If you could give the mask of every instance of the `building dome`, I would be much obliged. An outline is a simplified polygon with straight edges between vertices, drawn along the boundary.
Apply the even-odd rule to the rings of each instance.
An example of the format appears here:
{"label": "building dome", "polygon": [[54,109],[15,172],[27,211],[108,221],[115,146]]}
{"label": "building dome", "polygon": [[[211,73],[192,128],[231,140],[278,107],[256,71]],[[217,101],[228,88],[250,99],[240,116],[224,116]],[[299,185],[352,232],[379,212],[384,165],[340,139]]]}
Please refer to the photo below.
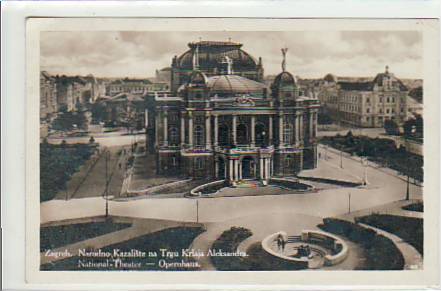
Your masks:
{"label": "building dome", "polygon": [[285,71],[277,75],[275,79],[274,78],[273,86],[277,87],[277,88],[289,86],[296,86],[296,81],[294,77],[291,73]]}
{"label": "building dome", "polygon": [[324,78],[325,81],[330,82],[337,83],[337,79],[338,80],[336,76],[332,74],[328,73]]}
{"label": "building dome", "polygon": [[193,42],[188,44],[190,49],[177,58],[177,66],[181,68],[190,70],[193,69],[193,59],[195,54],[197,54],[199,69],[211,71],[221,66],[221,62],[224,57],[227,56],[233,61],[233,69],[242,70],[244,69],[255,70],[258,64],[254,58],[246,52],[241,49],[242,45],[243,44],[231,42],[207,41],[202,41],[198,42]]}
{"label": "building dome", "polygon": [[210,90],[210,94],[217,94],[220,96],[225,95],[248,94],[252,95],[255,94],[264,94],[267,88],[265,84],[254,81],[237,75],[221,75],[217,76],[213,76],[208,78],[207,82],[207,86]]}

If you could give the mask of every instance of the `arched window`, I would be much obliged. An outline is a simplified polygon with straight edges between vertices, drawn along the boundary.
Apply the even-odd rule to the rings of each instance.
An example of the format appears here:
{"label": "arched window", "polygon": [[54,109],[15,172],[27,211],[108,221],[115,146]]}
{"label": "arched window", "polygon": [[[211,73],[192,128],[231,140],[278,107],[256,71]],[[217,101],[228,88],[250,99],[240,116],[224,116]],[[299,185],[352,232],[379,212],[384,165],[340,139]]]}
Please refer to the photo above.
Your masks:
{"label": "arched window", "polygon": [[170,145],[178,145],[179,143],[179,133],[177,128],[176,127],[172,127],[170,128],[169,129],[169,139]]}
{"label": "arched window", "polygon": [[199,126],[195,126],[194,131],[194,141],[196,146],[200,146],[204,145],[204,131],[203,127],[198,125]]}
{"label": "arched window", "polygon": [[219,127],[218,137],[218,141],[219,145],[224,146],[228,145],[230,142],[229,129],[227,125],[223,124],[222,123]]}
{"label": "arched window", "polygon": [[259,122],[255,126],[255,139],[256,145],[261,146],[265,145],[266,144],[266,140],[267,134],[266,129],[264,124]]}
{"label": "arched window", "polygon": [[287,144],[292,144],[292,125],[288,123],[285,122],[283,135],[284,137],[284,143]]}
{"label": "arched window", "polygon": [[248,133],[247,126],[244,124],[239,124],[237,127],[236,133],[237,135],[237,143],[243,145],[248,144]]}
{"label": "arched window", "polygon": [[204,165],[203,164],[203,159],[201,158],[196,158],[194,162],[194,166],[196,170],[202,170]]}

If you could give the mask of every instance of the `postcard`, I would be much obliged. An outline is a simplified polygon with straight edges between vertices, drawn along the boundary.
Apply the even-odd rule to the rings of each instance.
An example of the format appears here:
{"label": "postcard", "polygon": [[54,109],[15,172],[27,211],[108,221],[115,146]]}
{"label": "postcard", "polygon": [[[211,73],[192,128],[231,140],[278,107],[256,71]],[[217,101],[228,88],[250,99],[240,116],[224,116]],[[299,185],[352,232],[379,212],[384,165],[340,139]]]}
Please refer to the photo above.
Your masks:
{"label": "postcard", "polygon": [[28,18],[27,23],[27,172],[26,279],[36,283],[209,284],[354,285],[429,285],[438,282],[439,130],[429,125],[439,119],[439,22],[431,19],[206,19]]}

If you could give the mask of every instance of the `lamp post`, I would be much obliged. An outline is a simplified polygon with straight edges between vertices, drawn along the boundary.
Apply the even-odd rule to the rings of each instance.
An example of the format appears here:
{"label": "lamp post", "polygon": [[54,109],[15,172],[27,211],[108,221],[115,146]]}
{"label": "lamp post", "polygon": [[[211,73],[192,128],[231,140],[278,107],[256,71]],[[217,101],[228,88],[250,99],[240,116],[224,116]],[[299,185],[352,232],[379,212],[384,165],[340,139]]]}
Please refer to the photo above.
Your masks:
{"label": "lamp post", "polygon": [[196,221],[198,224],[199,220],[199,199],[197,199],[196,202]]}
{"label": "lamp post", "polygon": [[348,193],[348,213],[351,213],[351,193]]}
{"label": "lamp post", "polygon": [[109,214],[108,203],[108,186],[109,182],[108,177],[108,161],[110,152],[107,150],[106,149],[105,156],[105,193],[104,191],[105,197],[105,216],[107,219]]}
{"label": "lamp post", "polygon": [[340,168],[343,168],[343,152],[344,151],[340,150]]}

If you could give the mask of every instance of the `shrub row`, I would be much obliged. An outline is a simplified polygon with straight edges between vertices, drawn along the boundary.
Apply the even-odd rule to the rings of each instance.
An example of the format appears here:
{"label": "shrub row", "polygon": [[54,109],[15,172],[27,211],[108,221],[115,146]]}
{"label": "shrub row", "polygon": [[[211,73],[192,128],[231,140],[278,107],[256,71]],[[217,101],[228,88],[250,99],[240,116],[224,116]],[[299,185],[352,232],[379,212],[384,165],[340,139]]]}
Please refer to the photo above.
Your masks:
{"label": "shrub row", "polygon": [[402,270],[404,266],[404,258],[399,250],[392,241],[382,235],[378,235],[375,231],[344,220],[331,218],[325,218],[319,227],[325,231],[346,237],[349,240],[361,245],[365,251],[366,259],[365,265],[362,267],[357,268],[359,269],[376,270]]}
{"label": "shrub row", "polygon": [[[224,231],[217,240],[213,244],[211,248],[217,250],[221,250],[225,252],[236,252],[237,249],[240,243],[250,236],[252,236],[252,232],[248,229],[241,227],[231,227],[230,230]],[[238,270],[236,271],[244,270],[248,270],[247,265],[244,261],[245,261],[245,257],[230,257],[212,256],[211,259],[217,270]]]}
{"label": "shrub row", "polygon": [[380,214],[372,214],[372,215],[361,217],[357,220],[363,223],[368,224],[394,234],[403,239],[403,240],[416,248],[418,252],[423,255],[424,242],[423,223],[423,219],[418,218],[397,216],[392,215]]}

